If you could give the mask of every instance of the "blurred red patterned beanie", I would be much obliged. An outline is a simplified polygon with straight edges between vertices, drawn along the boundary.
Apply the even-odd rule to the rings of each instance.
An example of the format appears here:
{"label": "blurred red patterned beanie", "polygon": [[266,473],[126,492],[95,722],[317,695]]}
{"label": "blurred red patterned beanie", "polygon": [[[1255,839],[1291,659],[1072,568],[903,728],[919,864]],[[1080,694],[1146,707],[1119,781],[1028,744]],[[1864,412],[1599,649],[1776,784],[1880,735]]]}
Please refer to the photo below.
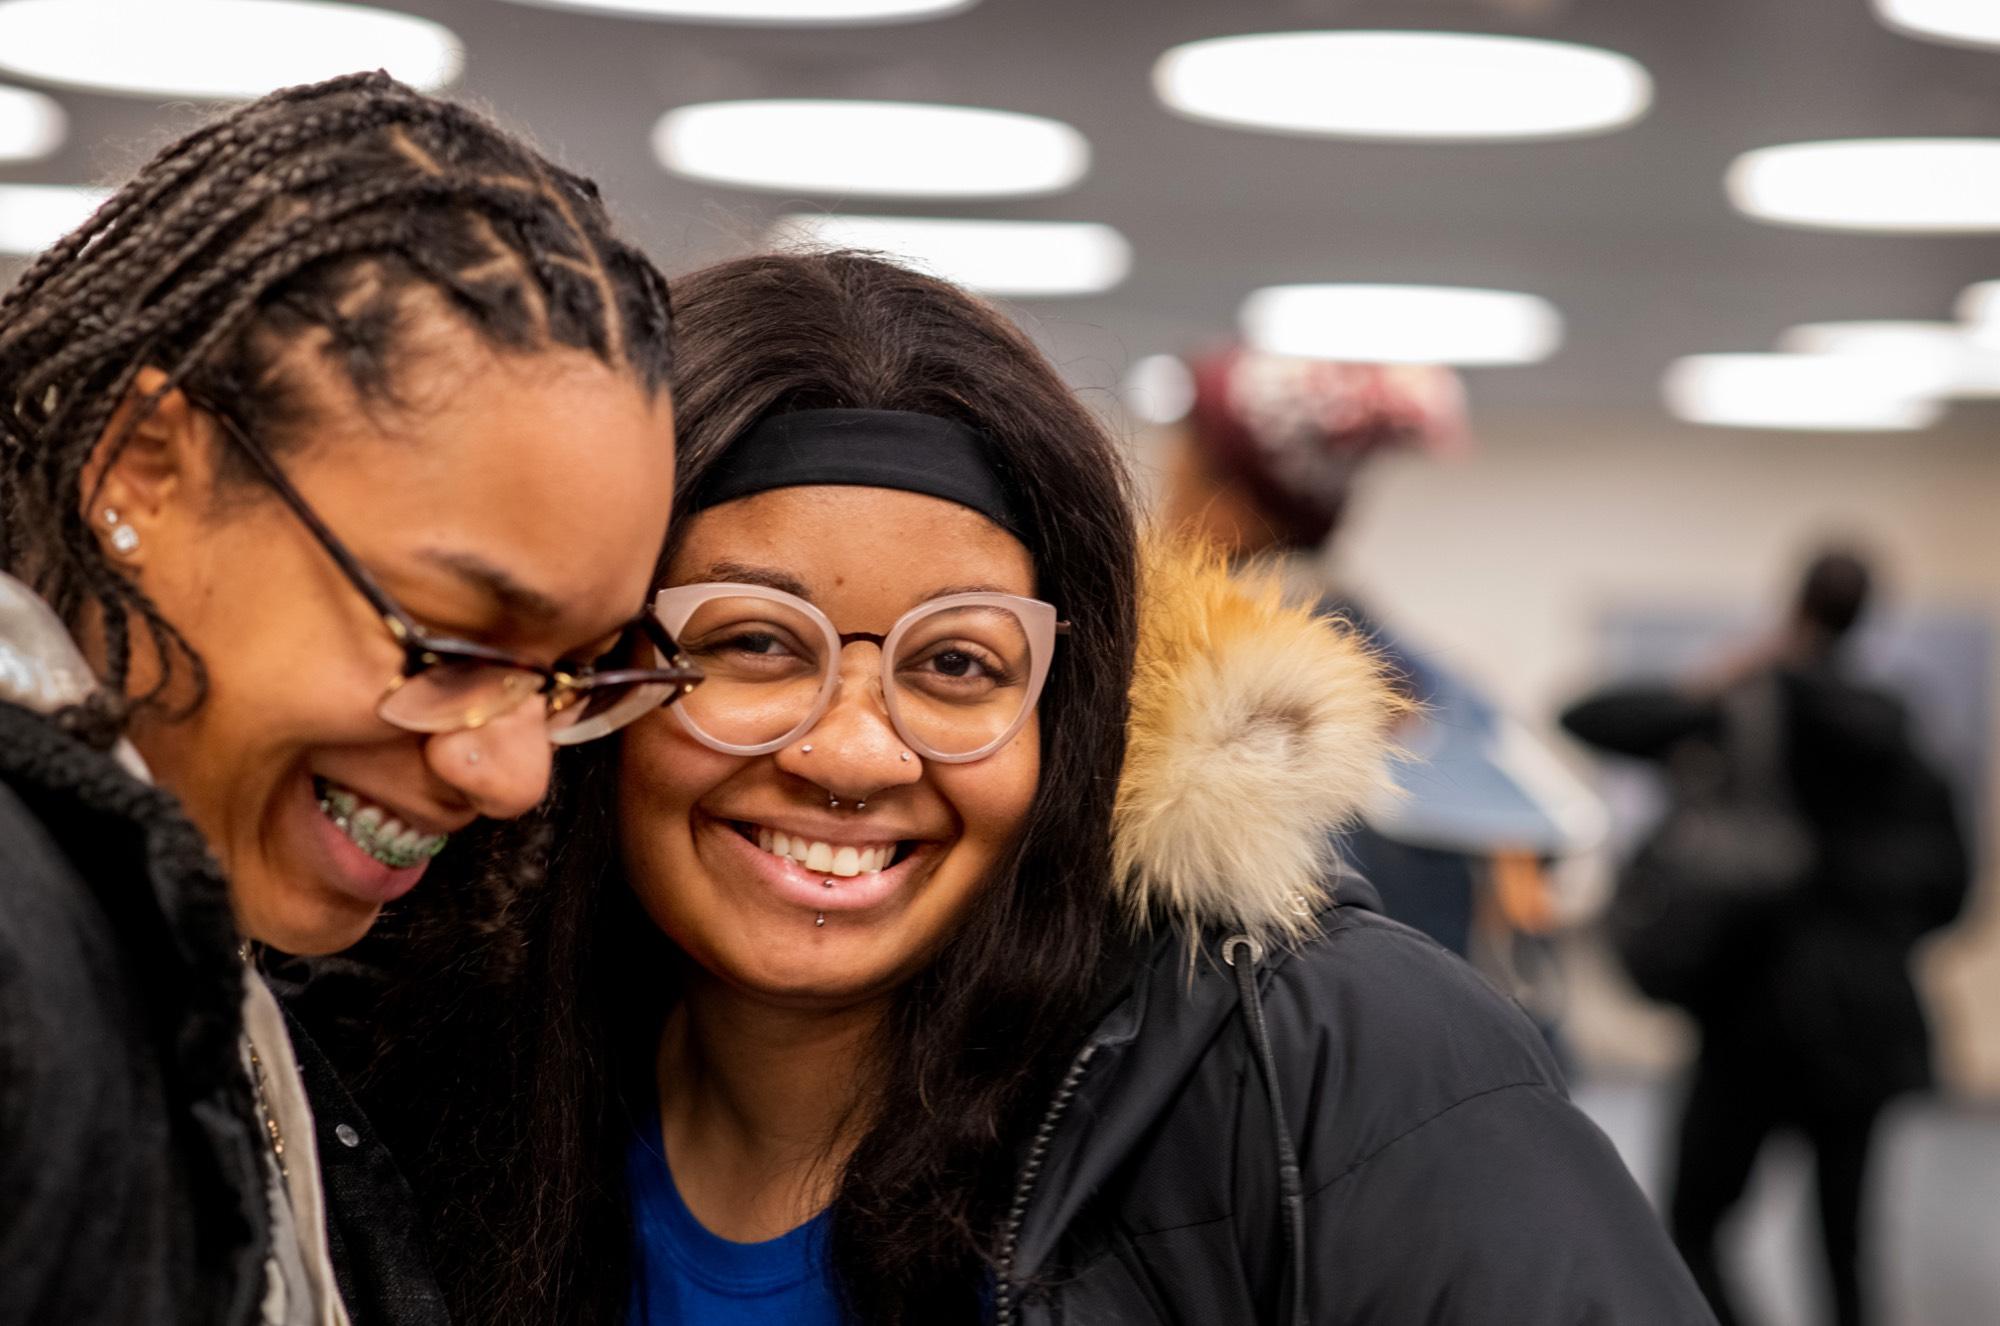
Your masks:
{"label": "blurred red patterned beanie", "polygon": [[1236,346],[1190,361],[1195,398],[1186,424],[1195,444],[1219,471],[1240,481],[1293,547],[1314,547],[1327,537],[1340,515],[1354,474],[1369,456],[1393,448],[1414,448],[1438,454],[1460,452],[1470,445],[1461,379],[1450,368],[1428,365],[1345,363],[1264,355]]}

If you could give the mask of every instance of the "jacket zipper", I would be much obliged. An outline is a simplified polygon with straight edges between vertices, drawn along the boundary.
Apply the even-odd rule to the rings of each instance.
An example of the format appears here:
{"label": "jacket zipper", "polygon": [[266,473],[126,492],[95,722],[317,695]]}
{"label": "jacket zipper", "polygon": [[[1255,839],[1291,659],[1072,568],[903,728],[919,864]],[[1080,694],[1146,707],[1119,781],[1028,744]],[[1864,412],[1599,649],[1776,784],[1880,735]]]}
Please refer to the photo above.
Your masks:
{"label": "jacket zipper", "polygon": [[1020,1232],[1055,1130],[1071,1103],[1097,1046],[1094,1042],[1084,1046],[1070,1065],[1031,1141],[998,1242],[994,1302],[994,1326],[1014,1326],[1017,1319],[1013,1270]]}

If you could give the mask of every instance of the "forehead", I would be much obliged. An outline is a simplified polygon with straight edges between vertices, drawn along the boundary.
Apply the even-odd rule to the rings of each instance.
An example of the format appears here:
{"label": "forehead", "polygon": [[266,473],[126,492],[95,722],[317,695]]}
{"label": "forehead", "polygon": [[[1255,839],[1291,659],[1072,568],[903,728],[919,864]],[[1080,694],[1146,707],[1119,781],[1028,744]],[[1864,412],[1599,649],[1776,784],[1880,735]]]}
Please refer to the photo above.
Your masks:
{"label": "forehead", "polygon": [[489,567],[558,607],[551,627],[594,626],[609,604],[639,605],[664,532],[673,472],[672,416],[666,397],[650,397],[627,377],[578,352],[550,351],[530,356],[493,357],[450,373],[452,391],[413,409],[388,412],[377,420],[361,410],[327,416],[326,445],[308,446],[287,464],[323,517],[364,558],[388,573],[456,574],[453,564]]}
{"label": "forehead", "polygon": [[1029,551],[1019,540],[978,513],[943,499],[899,490],[852,486],[822,486],[778,489],[725,503],[691,517],[668,568],[668,583],[690,583],[711,578],[732,578],[731,567],[753,567],[790,576],[830,615],[837,606],[867,615],[894,614],[948,589],[977,585],[1027,597],[1035,593],[1035,574]]}

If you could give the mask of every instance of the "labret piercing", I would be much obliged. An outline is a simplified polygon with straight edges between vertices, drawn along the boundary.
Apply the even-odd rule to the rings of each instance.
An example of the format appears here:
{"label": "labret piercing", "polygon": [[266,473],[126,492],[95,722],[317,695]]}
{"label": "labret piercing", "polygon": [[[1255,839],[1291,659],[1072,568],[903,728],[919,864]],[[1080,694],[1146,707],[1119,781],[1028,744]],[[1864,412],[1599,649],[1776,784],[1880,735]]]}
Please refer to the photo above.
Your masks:
{"label": "labret piercing", "polygon": [[816,914],[816,927],[823,927],[825,923],[825,919],[823,911]]}

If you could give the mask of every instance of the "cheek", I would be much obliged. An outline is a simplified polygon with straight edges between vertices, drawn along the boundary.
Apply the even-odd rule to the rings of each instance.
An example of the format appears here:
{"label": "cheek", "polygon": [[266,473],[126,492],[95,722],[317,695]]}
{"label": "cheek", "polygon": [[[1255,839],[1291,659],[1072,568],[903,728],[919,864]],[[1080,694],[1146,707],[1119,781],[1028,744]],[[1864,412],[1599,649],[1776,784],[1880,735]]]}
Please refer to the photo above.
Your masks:
{"label": "cheek", "polygon": [[983,860],[995,855],[1016,837],[1025,824],[1038,787],[1041,758],[1038,720],[1032,719],[1003,751],[972,765],[940,765],[936,776],[940,787],[960,817],[965,845],[977,848]]}
{"label": "cheek", "polygon": [[618,777],[619,835],[629,883],[657,918],[683,891],[672,888],[670,880],[691,862],[690,813],[701,796],[728,777],[741,761],[707,749],[687,736],[670,712],[661,710],[631,725],[621,737]]}

